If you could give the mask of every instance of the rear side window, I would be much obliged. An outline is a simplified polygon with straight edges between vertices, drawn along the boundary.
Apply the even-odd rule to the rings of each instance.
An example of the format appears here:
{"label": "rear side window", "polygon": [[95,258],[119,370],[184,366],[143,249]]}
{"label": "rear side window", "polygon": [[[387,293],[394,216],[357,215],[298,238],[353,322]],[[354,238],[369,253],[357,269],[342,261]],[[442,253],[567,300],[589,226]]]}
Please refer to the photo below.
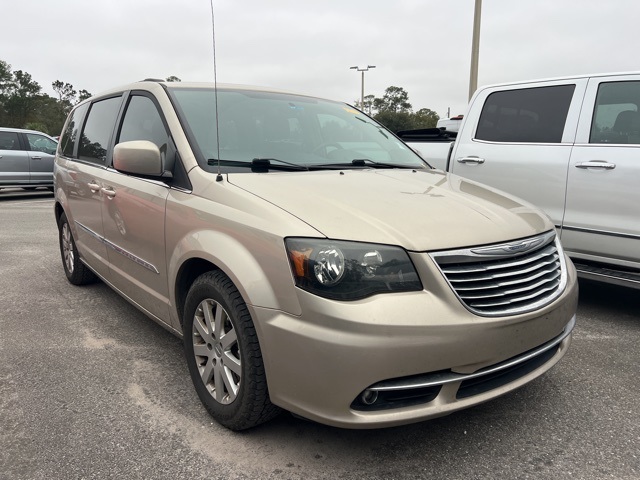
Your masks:
{"label": "rear side window", "polygon": [[590,135],[590,143],[640,144],[640,82],[636,81],[626,82],[608,82],[600,84],[597,95]]}
{"label": "rear side window", "polygon": [[0,150],[20,150],[18,134],[14,132],[10,132],[0,131]]}
{"label": "rear side window", "polygon": [[575,84],[545,87],[520,89],[496,92],[489,95],[484,105],[481,113],[475,139],[498,142],[553,143],[560,143],[575,86]]}
{"label": "rear side window", "polygon": [[121,97],[115,97],[96,102],[92,104],[80,139],[78,154],[79,159],[95,163],[104,164],[106,159],[107,151],[118,113],[121,103]]}
{"label": "rear side window", "polygon": [[75,143],[78,137],[78,133],[81,123],[89,104],[84,104],[77,108],[73,111],[60,140],[61,151],[64,156],[71,157],[73,156]]}

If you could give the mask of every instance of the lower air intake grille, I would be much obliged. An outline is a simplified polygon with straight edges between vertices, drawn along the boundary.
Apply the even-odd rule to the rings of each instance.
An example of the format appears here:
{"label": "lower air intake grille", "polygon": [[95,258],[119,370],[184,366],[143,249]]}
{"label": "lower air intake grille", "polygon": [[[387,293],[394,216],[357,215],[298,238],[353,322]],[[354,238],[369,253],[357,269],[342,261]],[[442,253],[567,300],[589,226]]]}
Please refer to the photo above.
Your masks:
{"label": "lower air intake grille", "polygon": [[485,316],[499,316],[516,314],[534,310],[550,303],[562,293],[566,284],[566,266],[560,244],[553,231],[544,234],[503,244],[432,253],[432,257],[459,298],[466,307],[473,312]]}

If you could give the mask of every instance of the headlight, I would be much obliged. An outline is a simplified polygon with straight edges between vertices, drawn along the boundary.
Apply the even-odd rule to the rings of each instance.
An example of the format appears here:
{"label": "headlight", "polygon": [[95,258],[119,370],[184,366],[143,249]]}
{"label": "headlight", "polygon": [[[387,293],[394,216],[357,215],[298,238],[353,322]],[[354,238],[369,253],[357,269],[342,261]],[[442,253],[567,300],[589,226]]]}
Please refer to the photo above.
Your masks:
{"label": "headlight", "polygon": [[287,238],[285,243],[296,286],[322,297],[339,300],[352,300],[359,299],[379,293],[422,290],[422,284],[406,251],[399,247],[375,244],[305,238]]}

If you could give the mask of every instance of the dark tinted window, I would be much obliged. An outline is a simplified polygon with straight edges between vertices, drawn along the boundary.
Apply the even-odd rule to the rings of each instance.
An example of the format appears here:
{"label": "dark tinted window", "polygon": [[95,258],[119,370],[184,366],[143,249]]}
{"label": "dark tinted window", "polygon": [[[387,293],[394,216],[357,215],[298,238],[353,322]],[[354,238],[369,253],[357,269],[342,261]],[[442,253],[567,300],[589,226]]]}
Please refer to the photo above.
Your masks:
{"label": "dark tinted window", "polygon": [[104,164],[106,157],[108,145],[114,128],[121,101],[121,97],[115,97],[93,103],[90,109],[81,137],[78,154],[80,159],[94,162]]}
{"label": "dark tinted window", "polygon": [[640,144],[640,82],[634,81],[627,82],[611,82],[603,83],[599,86],[591,129],[590,143]]}
{"label": "dark tinted window", "polygon": [[18,134],[14,132],[10,132],[0,131],[0,150],[20,150]]}
{"label": "dark tinted window", "polygon": [[63,155],[70,157],[73,156],[74,145],[78,135],[80,124],[88,107],[88,104],[84,104],[73,111],[60,140],[60,143]]}
{"label": "dark tinted window", "polygon": [[489,95],[482,110],[476,134],[476,139],[499,142],[556,143],[561,142],[563,132],[575,85],[564,85],[547,87],[521,89],[497,92]]}

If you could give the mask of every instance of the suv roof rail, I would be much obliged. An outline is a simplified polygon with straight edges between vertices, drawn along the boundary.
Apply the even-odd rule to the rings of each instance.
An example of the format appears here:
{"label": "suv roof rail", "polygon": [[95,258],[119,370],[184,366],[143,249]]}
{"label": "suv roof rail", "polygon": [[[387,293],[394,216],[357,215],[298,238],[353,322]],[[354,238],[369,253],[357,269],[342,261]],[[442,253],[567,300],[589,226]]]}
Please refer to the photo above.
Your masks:
{"label": "suv roof rail", "polygon": [[144,81],[155,82],[164,82],[167,80],[155,78],[146,78],[140,81],[141,82],[146,82]]}

